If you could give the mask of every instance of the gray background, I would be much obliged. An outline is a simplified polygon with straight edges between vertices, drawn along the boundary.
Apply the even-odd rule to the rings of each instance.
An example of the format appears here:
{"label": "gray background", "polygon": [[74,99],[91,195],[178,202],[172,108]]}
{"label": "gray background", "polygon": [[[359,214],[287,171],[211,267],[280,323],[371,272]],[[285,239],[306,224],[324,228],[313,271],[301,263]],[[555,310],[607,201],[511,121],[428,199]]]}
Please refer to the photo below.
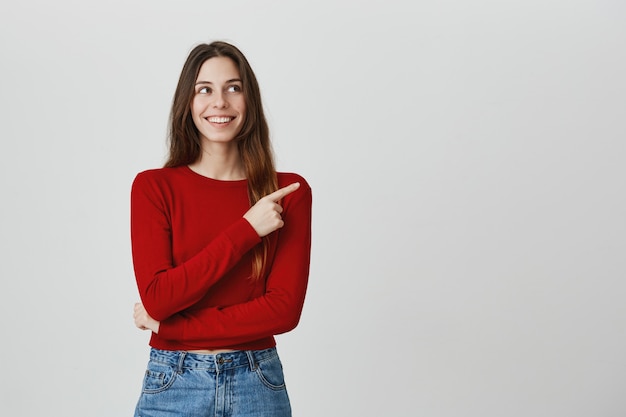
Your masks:
{"label": "gray background", "polygon": [[132,307],[137,298],[130,255],[129,228],[129,190],[135,173],[164,163],[166,121],[174,88],[186,55],[196,43],[221,39],[236,43],[248,57],[259,78],[281,170],[304,174],[314,189],[314,235],[310,287],[300,327],[278,338],[295,416],[626,416],[625,191],[626,173],[626,9],[624,1],[327,1],[106,1],[4,1],[0,7],[0,89],[2,156],[0,166],[0,315],[2,371],[1,416],[131,416],[139,392],[148,350],[148,333],[133,328]]}

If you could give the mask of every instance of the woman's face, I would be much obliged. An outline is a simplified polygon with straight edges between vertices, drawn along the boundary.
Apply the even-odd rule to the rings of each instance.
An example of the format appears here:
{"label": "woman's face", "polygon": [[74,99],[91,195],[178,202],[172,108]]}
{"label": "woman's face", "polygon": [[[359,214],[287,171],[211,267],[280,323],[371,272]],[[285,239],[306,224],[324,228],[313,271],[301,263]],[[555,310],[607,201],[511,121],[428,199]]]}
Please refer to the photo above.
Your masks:
{"label": "woman's face", "polygon": [[242,83],[238,69],[230,58],[222,57],[215,57],[209,59],[202,64],[194,87],[195,93],[191,107],[193,120],[200,134],[203,141],[226,143],[232,141],[240,131],[245,119],[246,107]]}

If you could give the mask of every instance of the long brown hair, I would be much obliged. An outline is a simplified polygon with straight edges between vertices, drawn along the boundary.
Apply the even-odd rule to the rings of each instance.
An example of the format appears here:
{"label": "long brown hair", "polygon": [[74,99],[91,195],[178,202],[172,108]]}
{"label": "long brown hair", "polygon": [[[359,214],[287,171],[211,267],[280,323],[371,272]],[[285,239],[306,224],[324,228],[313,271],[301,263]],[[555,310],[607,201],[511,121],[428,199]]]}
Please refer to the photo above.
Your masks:
{"label": "long brown hair", "polygon": [[[173,167],[191,164],[201,156],[201,139],[192,118],[191,105],[195,93],[194,86],[202,64],[207,60],[214,57],[226,57],[231,59],[238,68],[242,84],[246,107],[246,116],[240,132],[236,138],[240,156],[245,169],[248,186],[248,195],[251,206],[264,196],[278,189],[274,159],[270,141],[268,124],[264,115],[259,86],[255,74],[242,52],[237,47],[225,42],[217,41],[210,44],[200,44],[192,49],[183,67],[174,96],[170,115],[168,136],[169,146],[169,155],[164,167]],[[262,277],[267,262],[268,238],[262,238],[262,245],[254,247],[254,258],[252,268],[252,277],[258,278]]]}

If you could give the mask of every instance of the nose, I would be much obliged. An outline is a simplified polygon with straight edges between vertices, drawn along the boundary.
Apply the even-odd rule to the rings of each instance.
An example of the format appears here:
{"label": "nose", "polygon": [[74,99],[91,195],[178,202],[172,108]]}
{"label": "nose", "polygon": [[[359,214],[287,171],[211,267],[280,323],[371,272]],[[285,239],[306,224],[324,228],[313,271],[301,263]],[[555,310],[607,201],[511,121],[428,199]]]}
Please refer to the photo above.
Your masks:
{"label": "nose", "polygon": [[216,108],[226,108],[228,105],[223,93],[218,91],[214,95],[213,107]]}

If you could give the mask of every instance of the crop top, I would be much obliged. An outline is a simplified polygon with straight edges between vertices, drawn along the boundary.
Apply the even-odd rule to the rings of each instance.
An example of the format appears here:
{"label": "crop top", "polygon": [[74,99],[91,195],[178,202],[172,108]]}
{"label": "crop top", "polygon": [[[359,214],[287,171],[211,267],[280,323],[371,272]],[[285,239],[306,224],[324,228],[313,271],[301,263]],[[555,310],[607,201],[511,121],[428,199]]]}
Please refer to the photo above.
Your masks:
{"label": "crop top", "polygon": [[257,233],[243,216],[250,208],[246,180],[222,181],[200,175],[186,166],[149,170],[139,173],[133,182],[131,192],[131,233],[133,264],[140,297],[148,314],[161,323],[158,334],[152,333],[150,344],[153,348],[169,350],[224,349],[248,350],[263,349],[275,346],[275,335],[292,330],[298,324],[303,306],[309,273],[311,241],[311,189],[304,178],[294,173],[278,173],[278,187],[282,188],[294,182],[300,182],[300,187],[282,200],[284,226],[268,235],[269,243],[265,275],[257,279],[251,277],[253,254],[251,249],[262,242]]}

